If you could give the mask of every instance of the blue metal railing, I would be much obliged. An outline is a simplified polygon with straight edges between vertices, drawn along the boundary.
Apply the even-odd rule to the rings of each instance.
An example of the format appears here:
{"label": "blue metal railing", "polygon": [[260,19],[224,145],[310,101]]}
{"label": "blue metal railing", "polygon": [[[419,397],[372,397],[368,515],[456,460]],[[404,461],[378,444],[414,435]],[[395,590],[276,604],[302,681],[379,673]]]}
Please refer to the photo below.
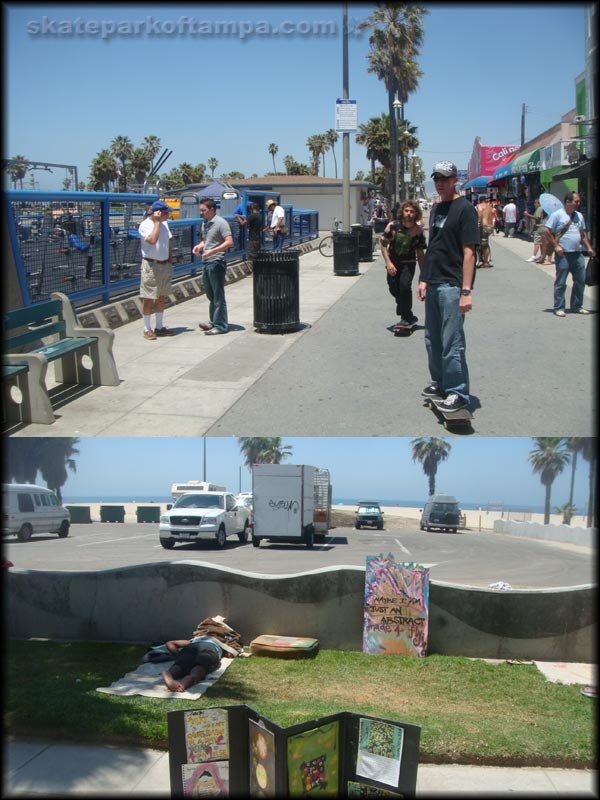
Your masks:
{"label": "blue metal railing", "polygon": [[[53,291],[61,291],[68,295],[75,306],[95,301],[110,302],[114,297],[132,292],[139,286],[141,259],[138,226],[145,216],[147,208],[158,196],[154,194],[127,194],[95,192],[51,192],[10,190],[4,193],[5,212],[20,292],[25,306],[47,299]],[[173,269],[175,277],[194,276],[202,269],[201,262],[192,252],[193,246],[199,241],[202,218],[170,220]],[[289,205],[284,205],[289,232],[284,244],[289,246],[318,238],[318,211],[298,210]],[[246,250],[246,226],[240,226],[234,216],[224,215],[232,228],[234,247],[224,255],[228,262],[244,259]],[[273,243],[267,238],[263,243],[263,249],[270,249]]]}

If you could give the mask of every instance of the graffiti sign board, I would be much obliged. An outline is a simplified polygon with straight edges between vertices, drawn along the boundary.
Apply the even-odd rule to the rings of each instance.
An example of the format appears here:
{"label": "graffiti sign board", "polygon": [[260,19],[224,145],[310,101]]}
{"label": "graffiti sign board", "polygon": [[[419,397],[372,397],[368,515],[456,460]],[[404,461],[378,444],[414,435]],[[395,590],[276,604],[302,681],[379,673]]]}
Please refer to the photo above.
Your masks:
{"label": "graffiti sign board", "polygon": [[363,652],[376,655],[393,654],[415,656],[427,655],[429,595],[429,569],[414,563],[397,563],[391,553],[386,555],[367,556],[366,563],[364,610]]}

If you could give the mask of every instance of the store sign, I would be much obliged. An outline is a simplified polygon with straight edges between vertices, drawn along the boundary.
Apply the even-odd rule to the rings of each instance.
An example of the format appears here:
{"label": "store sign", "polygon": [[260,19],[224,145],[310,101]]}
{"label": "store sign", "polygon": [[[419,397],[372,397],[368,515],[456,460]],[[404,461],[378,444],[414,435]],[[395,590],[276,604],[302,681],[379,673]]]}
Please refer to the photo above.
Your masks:
{"label": "store sign", "polygon": [[505,159],[512,153],[519,149],[519,145],[505,145],[501,146],[481,146],[479,173],[481,175],[493,175],[495,171],[502,162]]}

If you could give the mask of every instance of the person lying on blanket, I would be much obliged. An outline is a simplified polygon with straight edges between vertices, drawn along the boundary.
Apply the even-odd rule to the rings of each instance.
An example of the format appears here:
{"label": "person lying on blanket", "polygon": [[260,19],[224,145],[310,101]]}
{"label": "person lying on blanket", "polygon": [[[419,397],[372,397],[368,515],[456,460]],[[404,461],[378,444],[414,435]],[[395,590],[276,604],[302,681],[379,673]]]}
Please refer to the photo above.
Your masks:
{"label": "person lying on blanket", "polygon": [[179,639],[166,641],[166,649],[175,656],[174,664],[162,673],[163,681],[170,691],[183,692],[193,685],[200,682],[209,674],[217,670],[225,652],[230,658],[238,655],[243,651],[240,635],[226,624],[223,617],[217,616],[202,621],[197,627],[191,639]]}

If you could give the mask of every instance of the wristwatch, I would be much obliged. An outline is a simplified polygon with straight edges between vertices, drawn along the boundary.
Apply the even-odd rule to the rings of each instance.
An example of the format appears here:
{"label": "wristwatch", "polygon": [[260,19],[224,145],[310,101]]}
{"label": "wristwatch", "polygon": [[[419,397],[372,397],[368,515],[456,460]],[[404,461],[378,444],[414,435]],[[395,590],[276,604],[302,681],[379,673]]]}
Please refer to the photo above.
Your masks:
{"label": "wristwatch", "polygon": [[464,296],[470,296],[472,292],[472,289],[468,289],[465,288],[461,289],[461,295]]}

